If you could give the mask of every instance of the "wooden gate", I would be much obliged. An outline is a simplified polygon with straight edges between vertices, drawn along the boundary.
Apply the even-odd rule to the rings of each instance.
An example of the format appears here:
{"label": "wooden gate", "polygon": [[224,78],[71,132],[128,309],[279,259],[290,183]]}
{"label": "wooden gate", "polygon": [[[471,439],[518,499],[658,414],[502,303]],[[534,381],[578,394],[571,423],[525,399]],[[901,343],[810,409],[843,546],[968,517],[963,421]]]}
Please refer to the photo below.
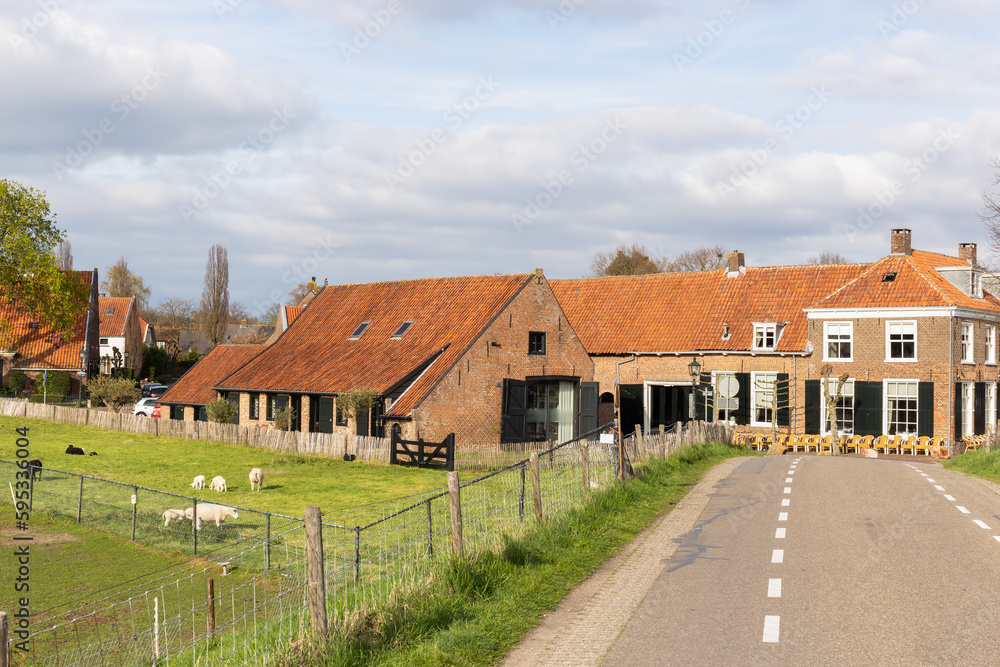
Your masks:
{"label": "wooden gate", "polygon": [[421,438],[415,441],[403,440],[394,429],[391,434],[391,441],[390,464],[413,466],[424,468],[444,469],[450,471],[454,471],[455,433],[451,433],[440,443],[425,443]]}

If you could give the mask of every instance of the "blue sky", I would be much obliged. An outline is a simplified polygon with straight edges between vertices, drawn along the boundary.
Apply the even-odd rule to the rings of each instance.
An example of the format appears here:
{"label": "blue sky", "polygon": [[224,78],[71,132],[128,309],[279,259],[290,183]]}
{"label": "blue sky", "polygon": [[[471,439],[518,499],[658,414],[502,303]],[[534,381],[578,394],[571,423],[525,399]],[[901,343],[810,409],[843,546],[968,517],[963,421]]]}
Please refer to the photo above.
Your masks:
{"label": "blue sky", "polygon": [[955,254],[958,242],[973,241],[989,256],[979,214],[1000,140],[998,6],[988,0],[799,2],[792,0],[723,0],[693,3],[646,0],[329,1],[313,0],[179,0],[158,4],[120,0],[6,0],[0,10],[0,122],[0,174],[45,191],[73,245],[76,267],[105,269],[122,254],[153,289],[153,303],[172,297],[199,299],[209,246],[222,242],[230,254],[231,298],[259,312],[307,276],[343,283],[450,275],[526,272],[541,266],[549,277],[582,277],[594,253],[636,241],[661,256],[715,243],[744,251],[749,265],[800,263],[826,249],[860,262],[886,254],[891,227],[911,227],[915,247]]}

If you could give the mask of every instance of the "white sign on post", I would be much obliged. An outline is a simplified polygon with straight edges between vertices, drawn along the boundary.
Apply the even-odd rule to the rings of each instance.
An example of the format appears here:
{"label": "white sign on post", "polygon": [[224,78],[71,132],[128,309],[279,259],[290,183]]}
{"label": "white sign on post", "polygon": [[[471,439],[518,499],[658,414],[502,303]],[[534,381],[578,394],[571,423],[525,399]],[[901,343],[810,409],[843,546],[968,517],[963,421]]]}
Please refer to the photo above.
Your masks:
{"label": "white sign on post", "polygon": [[614,434],[610,433],[605,434],[600,434],[600,444],[614,444],[615,441]]}

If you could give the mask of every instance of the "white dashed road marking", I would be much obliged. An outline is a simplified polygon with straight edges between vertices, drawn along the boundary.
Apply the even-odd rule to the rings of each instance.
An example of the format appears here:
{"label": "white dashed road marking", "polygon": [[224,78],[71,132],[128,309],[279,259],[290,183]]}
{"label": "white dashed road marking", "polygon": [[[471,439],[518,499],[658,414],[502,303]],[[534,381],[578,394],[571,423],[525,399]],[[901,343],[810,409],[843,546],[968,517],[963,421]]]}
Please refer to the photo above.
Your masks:
{"label": "white dashed road marking", "polygon": [[963,506],[956,506],[958,510],[964,514],[971,514],[971,511],[967,509]]}
{"label": "white dashed road marking", "polygon": [[777,643],[779,640],[779,636],[780,616],[774,615],[766,615],[765,619],[762,642],[767,643]]}
{"label": "white dashed road marking", "polygon": [[775,538],[778,539],[782,539],[786,537],[786,529],[784,528],[777,528],[776,531]]}
{"label": "white dashed road marking", "polygon": [[944,496],[946,500],[953,502],[955,501],[955,498],[953,496],[945,494],[947,495]]}
{"label": "white dashed road marking", "polygon": [[781,598],[781,590],[782,580],[779,578],[773,578],[769,579],[768,590],[768,598]]}
{"label": "white dashed road marking", "polygon": [[785,483],[788,484],[793,482],[793,478],[789,477],[787,479],[786,477]]}
{"label": "white dashed road marking", "polygon": [[927,480],[928,482],[932,483],[936,483],[936,481],[935,480],[928,477]]}
{"label": "white dashed road marking", "polygon": [[783,549],[774,549],[772,553],[772,563],[783,563],[783,559],[784,551]]}
{"label": "white dashed road marking", "polygon": [[980,520],[974,520],[974,524],[975,522],[980,528],[989,530],[990,528],[986,523]]}
{"label": "white dashed road marking", "polygon": [[939,485],[935,485],[935,488],[938,490],[943,492],[945,490],[944,487],[943,487]]}
{"label": "white dashed road marking", "polygon": [[791,492],[791,487],[784,487],[784,493],[786,494],[790,494]]}
{"label": "white dashed road marking", "polygon": [[790,506],[790,499],[784,498],[786,499],[782,499],[782,501],[781,506],[785,507]]}
{"label": "white dashed road marking", "polygon": [[780,512],[778,517],[778,521],[787,521],[788,517],[788,512]]}

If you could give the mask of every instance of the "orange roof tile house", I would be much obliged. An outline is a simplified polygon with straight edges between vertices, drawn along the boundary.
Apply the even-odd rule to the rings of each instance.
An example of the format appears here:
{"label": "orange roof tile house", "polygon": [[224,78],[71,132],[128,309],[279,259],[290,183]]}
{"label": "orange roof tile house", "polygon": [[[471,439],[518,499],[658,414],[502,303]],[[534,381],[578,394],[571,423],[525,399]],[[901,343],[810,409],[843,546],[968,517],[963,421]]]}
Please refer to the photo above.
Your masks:
{"label": "orange roof tile house", "polygon": [[51,327],[39,321],[35,314],[5,295],[0,295],[0,322],[5,322],[0,353],[0,376],[4,385],[9,384],[10,373],[15,370],[22,371],[33,383],[46,371],[64,371],[71,374],[73,394],[79,393],[81,376],[85,384],[87,375],[96,372],[98,359],[98,332],[97,297],[98,274],[96,269],[92,271],[71,271],[70,275],[89,288],[90,298],[88,305],[79,312],[69,333],[64,335],[57,332]]}
{"label": "orange roof tile house", "polygon": [[[438,441],[454,431],[459,445],[533,439],[559,441],[596,425],[596,415],[581,410],[581,405],[597,404],[580,393],[597,392],[592,384],[593,364],[562,311],[542,271],[524,275],[462,277],[324,286],[274,343],[213,387],[217,392],[239,396],[241,423],[271,423],[276,410],[291,406],[296,430],[383,435],[395,427],[404,437]],[[369,409],[356,414],[346,406],[347,395],[357,396],[370,389],[376,397]]]}
{"label": "orange roof tile house", "polygon": [[141,369],[147,345],[144,340],[148,325],[139,315],[135,299],[131,297],[109,297],[101,295],[98,300],[98,311],[100,318],[100,348],[101,374],[117,373],[126,368],[133,369],[134,373]]}
{"label": "orange roof tile house", "polygon": [[[163,406],[161,413],[162,417],[192,421],[207,421],[207,405],[220,397],[229,398],[229,396],[215,391],[212,387],[257,355],[264,348],[258,344],[219,344],[203,357],[161,396],[160,402]],[[234,403],[239,396],[233,393],[231,397]]]}

